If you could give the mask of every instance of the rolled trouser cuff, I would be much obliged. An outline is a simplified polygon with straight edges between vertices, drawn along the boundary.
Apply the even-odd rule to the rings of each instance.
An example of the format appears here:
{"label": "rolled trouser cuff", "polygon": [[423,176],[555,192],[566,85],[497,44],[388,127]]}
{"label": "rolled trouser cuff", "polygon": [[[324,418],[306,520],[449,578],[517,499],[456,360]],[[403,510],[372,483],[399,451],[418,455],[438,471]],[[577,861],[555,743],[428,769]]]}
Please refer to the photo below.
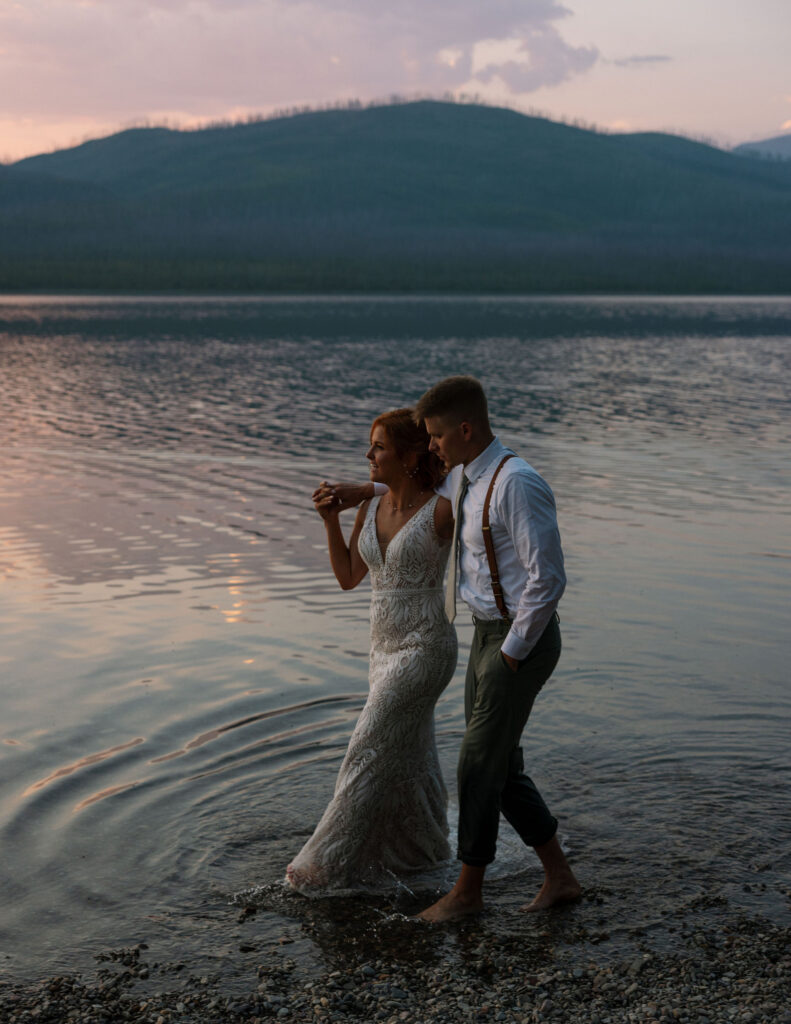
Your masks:
{"label": "rolled trouser cuff", "polygon": [[493,862],[495,858],[493,856],[487,859],[463,855],[461,851],[457,851],[457,859],[461,861],[464,865],[474,867],[484,867]]}
{"label": "rolled trouser cuff", "polygon": [[558,827],[558,820],[552,816],[551,821],[551,826],[544,835],[534,833],[531,837],[520,832],[520,836],[526,845],[536,848],[543,846],[554,838],[557,833]]}
{"label": "rolled trouser cuff", "polygon": [[[528,835],[522,830],[517,830],[520,837],[525,844],[535,849],[544,845],[549,842],[556,836],[558,828],[558,820],[552,816],[550,828],[543,834],[535,833]],[[495,854],[488,857],[465,853],[459,848],[457,852],[457,859],[467,866],[486,866],[495,860]]]}

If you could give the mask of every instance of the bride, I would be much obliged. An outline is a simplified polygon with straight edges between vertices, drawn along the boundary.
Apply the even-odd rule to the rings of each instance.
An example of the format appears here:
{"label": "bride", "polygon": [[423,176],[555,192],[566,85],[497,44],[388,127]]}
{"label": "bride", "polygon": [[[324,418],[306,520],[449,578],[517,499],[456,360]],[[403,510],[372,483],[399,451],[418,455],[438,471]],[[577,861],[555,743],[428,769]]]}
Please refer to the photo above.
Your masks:
{"label": "bride", "polygon": [[411,409],[400,409],[380,415],[372,425],[368,455],[371,480],[388,485],[388,494],[361,504],[347,547],[332,498],[317,490],[313,501],[326,526],[331,566],[342,589],[354,589],[370,570],[372,584],[369,695],[353,733],[336,782],[334,794],[315,831],[287,869],[286,880],[294,890],[339,889],[375,885],[377,881],[430,868],[450,857],[446,814],[447,794],[440,770],[434,734],[433,708],[452,676],[457,658],[457,637],[445,614],[442,585],[453,529],[451,502],[433,492],[442,477],[441,463],[428,449],[428,436],[422,424],[415,424]]}

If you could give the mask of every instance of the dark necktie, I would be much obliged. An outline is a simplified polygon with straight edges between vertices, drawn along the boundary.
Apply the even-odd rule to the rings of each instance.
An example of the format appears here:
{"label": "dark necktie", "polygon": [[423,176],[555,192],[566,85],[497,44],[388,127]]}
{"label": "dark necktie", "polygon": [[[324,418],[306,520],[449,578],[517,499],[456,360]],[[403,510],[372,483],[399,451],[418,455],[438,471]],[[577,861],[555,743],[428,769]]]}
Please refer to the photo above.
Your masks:
{"label": "dark necktie", "polygon": [[445,598],[445,608],[449,623],[454,621],[456,613],[456,601],[457,575],[459,559],[460,535],[463,503],[469,484],[466,474],[462,473],[462,481],[456,496],[454,511],[454,526]]}

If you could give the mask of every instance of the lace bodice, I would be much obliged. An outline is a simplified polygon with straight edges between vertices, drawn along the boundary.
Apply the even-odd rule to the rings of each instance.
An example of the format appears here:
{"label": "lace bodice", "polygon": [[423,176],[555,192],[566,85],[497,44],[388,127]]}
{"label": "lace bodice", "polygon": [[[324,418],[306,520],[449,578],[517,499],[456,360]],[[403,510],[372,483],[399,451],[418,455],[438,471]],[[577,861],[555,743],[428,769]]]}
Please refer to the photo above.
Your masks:
{"label": "lace bodice", "polygon": [[438,537],[435,524],[435,512],[438,496],[434,495],[404,525],[391,539],[383,557],[376,531],[376,512],[380,499],[371,500],[358,543],[360,553],[369,568],[373,590],[436,590],[441,588],[450,545]]}
{"label": "lace bodice", "polygon": [[386,653],[423,644],[426,631],[440,635],[447,627],[442,586],[443,574],[451,544],[438,538],[433,515],[439,498],[435,495],[411,517],[391,539],[383,557],[377,536],[375,518],[378,501],[371,501],[358,542],[360,554],[369,567],[372,585],[371,616],[371,645]]}

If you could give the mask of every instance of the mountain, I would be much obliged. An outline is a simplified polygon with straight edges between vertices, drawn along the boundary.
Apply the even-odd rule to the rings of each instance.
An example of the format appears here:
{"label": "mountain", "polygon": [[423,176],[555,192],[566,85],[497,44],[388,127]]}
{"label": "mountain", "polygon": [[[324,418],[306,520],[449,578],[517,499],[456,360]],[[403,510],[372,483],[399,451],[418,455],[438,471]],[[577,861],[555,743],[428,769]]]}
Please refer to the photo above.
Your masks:
{"label": "mountain", "polygon": [[738,154],[752,156],[772,157],[780,159],[791,159],[791,133],[755,142],[747,143],[734,147],[733,152]]}
{"label": "mountain", "polygon": [[742,157],[678,137],[660,134],[606,135],[496,108],[433,101],[379,107],[312,112],[274,120],[191,131],[136,129],[0,168],[0,288],[86,288],[122,290],[389,291],[787,291],[791,280],[791,166]]}

